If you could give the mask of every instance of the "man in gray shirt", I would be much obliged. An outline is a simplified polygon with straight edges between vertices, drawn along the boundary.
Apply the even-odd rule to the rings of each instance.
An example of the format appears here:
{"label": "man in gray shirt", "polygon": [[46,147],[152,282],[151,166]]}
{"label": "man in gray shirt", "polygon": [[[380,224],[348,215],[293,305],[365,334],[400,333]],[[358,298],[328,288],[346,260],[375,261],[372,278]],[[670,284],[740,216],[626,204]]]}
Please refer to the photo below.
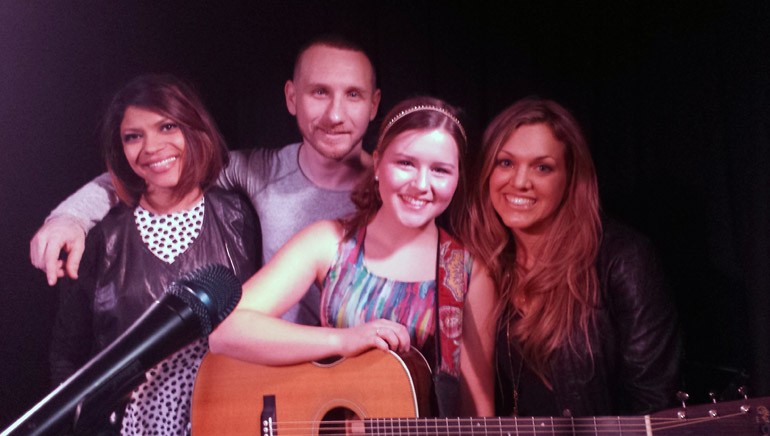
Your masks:
{"label": "man in gray shirt", "polygon": [[[262,230],[263,261],[267,262],[285,242],[307,225],[318,220],[342,217],[354,210],[349,194],[372,164],[372,157],[363,150],[362,140],[369,123],[376,115],[380,99],[374,69],[368,56],[357,45],[335,37],[324,37],[312,41],[300,50],[295,62],[293,77],[284,87],[287,110],[296,117],[303,142],[288,145],[277,151],[261,149],[230,152],[231,163],[220,176],[218,183],[225,188],[241,190],[249,197],[259,217]],[[33,265],[45,272],[50,286],[65,275],[76,278],[87,232],[118,202],[109,175],[103,174],[76,192],[55,209],[30,242],[30,255]],[[291,308],[283,317],[290,321],[312,325],[319,324],[319,290],[314,287],[299,304]],[[58,259],[61,249],[68,253],[66,263]]]}

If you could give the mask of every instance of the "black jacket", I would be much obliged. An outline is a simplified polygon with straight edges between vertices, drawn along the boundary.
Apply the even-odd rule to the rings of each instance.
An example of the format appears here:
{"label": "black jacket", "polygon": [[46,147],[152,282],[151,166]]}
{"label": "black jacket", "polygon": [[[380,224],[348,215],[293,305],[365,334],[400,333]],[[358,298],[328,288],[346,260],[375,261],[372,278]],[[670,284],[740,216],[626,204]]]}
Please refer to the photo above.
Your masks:
{"label": "black jacket", "polygon": [[[542,412],[527,405],[527,392],[519,392],[519,406],[531,415],[594,416],[644,414],[669,407],[674,399],[679,382],[679,371],[681,348],[676,312],[665,283],[664,276],[651,243],[641,235],[615,222],[604,220],[603,236],[596,264],[601,294],[595,325],[590,332],[590,347],[586,343],[584,335],[580,334],[575,338],[576,345],[573,349],[567,346],[557,350],[551,361],[547,376],[553,387],[552,395],[545,401],[556,408],[546,408]],[[509,415],[512,409],[513,374],[519,371],[516,363],[512,364],[508,356],[505,332],[502,328],[498,340],[498,414]]]}
{"label": "black jacket", "polygon": [[58,313],[55,322],[50,356],[52,385],[57,386],[97,353],[109,345],[160,297],[171,282],[184,274],[211,263],[219,263],[233,268],[237,277],[243,282],[257,270],[259,256],[256,218],[251,206],[238,195],[215,187],[205,193],[205,214],[200,233],[191,246],[170,265],[158,259],[143,242],[134,222],[133,209],[122,204],[117,206],[88,234],[84,255],[79,270],[79,279],[62,286]]}

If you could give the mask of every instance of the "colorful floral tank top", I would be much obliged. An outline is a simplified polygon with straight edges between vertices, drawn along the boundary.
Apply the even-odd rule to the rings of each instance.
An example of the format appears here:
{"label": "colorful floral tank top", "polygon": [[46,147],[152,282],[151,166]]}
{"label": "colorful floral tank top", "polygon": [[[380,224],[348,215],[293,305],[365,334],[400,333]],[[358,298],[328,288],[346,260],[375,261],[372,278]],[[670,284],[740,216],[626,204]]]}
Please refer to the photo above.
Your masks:
{"label": "colorful floral tank top", "polygon": [[407,327],[413,344],[420,350],[433,333],[435,329],[435,280],[420,282],[402,282],[375,275],[368,271],[364,263],[363,242],[366,228],[359,231],[355,237],[341,243],[335,260],[322,285],[321,306],[321,321],[324,326],[342,328],[355,326],[378,319],[388,319],[399,323]]}

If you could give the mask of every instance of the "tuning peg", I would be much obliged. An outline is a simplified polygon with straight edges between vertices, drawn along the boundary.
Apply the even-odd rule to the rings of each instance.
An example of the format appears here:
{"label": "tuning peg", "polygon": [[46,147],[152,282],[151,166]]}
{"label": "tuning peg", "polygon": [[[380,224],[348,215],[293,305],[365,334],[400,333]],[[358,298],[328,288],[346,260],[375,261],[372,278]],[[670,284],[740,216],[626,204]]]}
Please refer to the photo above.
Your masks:
{"label": "tuning peg", "polygon": [[686,411],[687,405],[686,407],[686,402],[689,398],[689,394],[683,391],[678,391],[676,395],[677,399],[682,403],[682,410],[678,411],[677,414],[678,418],[682,419],[686,419],[687,416]]}
{"label": "tuning peg", "polygon": [[[711,400],[712,404],[716,404],[717,402],[717,396],[715,392],[714,391],[710,391],[709,390],[708,395]],[[718,413],[716,409],[709,409],[708,412],[709,416],[713,417],[717,417]]]}
{"label": "tuning peg", "polygon": [[[747,386],[740,386],[738,389],[739,394],[741,394],[744,398],[744,400],[748,400],[748,391],[746,387]],[[749,412],[751,410],[751,406],[747,404],[743,404],[745,405],[741,405],[740,410],[744,414]]]}
{"label": "tuning peg", "polygon": [[748,400],[748,396],[747,393],[748,391],[746,386],[740,386],[738,389],[738,393],[743,396],[744,400]]}

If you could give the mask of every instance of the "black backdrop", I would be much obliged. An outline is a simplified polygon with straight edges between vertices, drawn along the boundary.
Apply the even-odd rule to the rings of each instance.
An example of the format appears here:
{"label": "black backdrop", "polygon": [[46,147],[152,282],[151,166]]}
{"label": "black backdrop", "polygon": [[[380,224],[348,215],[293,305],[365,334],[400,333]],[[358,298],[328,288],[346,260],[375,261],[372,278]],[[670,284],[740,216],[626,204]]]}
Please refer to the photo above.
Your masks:
{"label": "black backdrop", "polygon": [[56,294],[28,261],[28,242],[48,211],[70,192],[103,170],[93,133],[102,108],[117,86],[138,73],[170,71],[197,84],[232,148],[278,146],[300,139],[283,103],[282,88],[299,45],[313,35],[334,30],[361,41],[371,52],[383,91],[382,114],[399,99],[416,94],[434,94],[464,108],[470,135],[476,139],[493,115],[518,98],[532,94],[554,98],[573,110],[587,131],[598,168],[604,209],[646,233],[657,244],[671,281],[687,342],[684,386],[698,403],[706,400],[707,389],[731,398],[735,384],[748,384],[753,395],[770,395],[770,211],[769,139],[770,123],[770,2],[637,1],[539,2],[294,1],[230,2],[217,6],[195,1],[135,2],[2,0],[0,4],[0,339],[0,429],[47,394],[47,352]]}

